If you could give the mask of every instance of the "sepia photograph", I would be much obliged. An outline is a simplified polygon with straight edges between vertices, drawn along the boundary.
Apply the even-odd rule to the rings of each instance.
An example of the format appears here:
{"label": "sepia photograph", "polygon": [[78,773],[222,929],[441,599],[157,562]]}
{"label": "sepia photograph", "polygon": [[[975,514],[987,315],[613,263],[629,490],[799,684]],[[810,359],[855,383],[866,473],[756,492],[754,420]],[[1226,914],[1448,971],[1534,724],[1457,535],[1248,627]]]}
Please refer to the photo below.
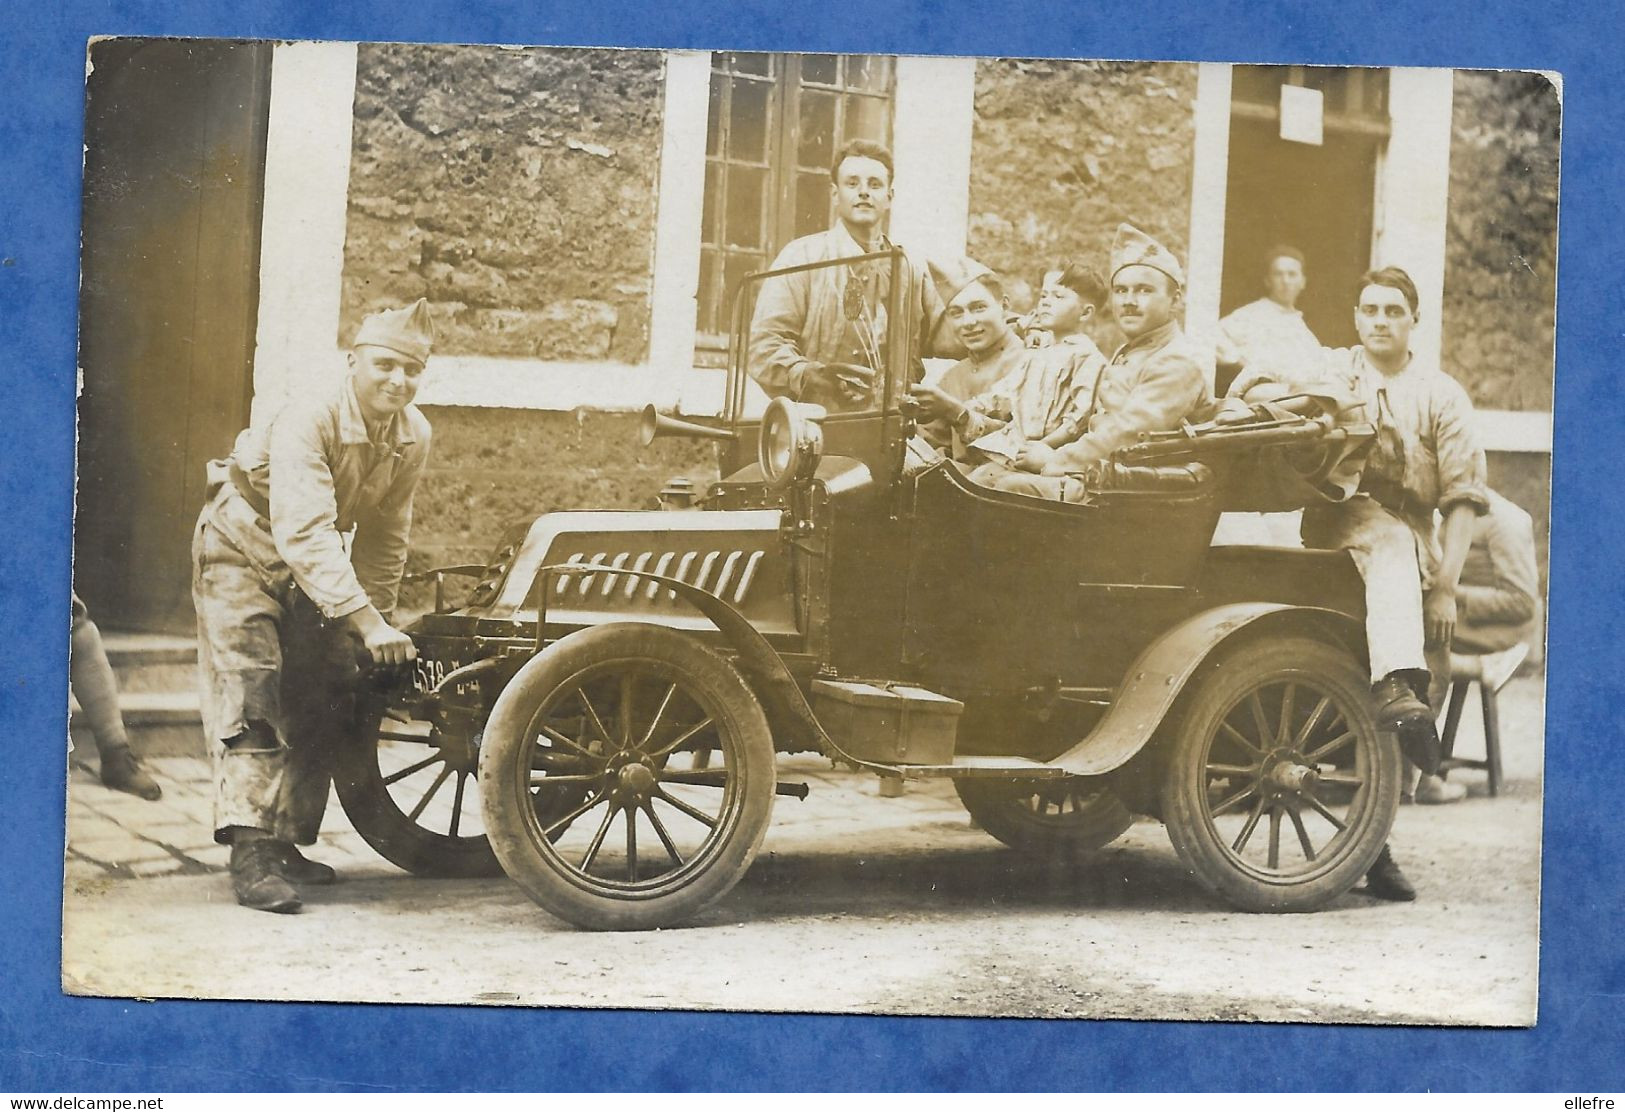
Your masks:
{"label": "sepia photograph", "polygon": [[1529,1027],[1537,1022],[1561,75],[1536,71],[1121,60],[110,37],[88,43],[61,984],[73,996],[908,1015]]}

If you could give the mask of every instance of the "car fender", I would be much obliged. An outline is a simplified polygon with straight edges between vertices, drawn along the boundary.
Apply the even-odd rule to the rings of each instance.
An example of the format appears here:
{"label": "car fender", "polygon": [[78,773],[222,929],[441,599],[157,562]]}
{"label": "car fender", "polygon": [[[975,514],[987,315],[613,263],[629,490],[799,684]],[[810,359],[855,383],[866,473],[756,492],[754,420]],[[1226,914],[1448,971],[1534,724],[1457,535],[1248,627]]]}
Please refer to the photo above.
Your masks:
{"label": "car fender", "polygon": [[535,589],[540,595],[538,629],[543,625],[549,586],[554,575],[587,573],[652,581],[670,590],[710,621],[736,653],[734,662],[757,695],[775,728],[788,730],[796,741],[827,751],[834,751],[831,741],[818,722],[794,678],[765,637],[731,604],[707,591],[670,576],[591,563],[564,563],[539,567]]}
{"label": "car fender", "polygon": [[1100,776],[1122,767],[1148,744],[1194,673],[1221,646],[1247,631],[1257,634],[1272,626],[1304,631],[1346,645],[1357,658],[1365,657],[1364,631],[1358,621],[1338,611],[1276,603],[1250,602],[1219,606],[1190,617],[1153,641],[1137,658],[1116,691],[1110,706],[1085,739],[1048,763],[1078,776]]}

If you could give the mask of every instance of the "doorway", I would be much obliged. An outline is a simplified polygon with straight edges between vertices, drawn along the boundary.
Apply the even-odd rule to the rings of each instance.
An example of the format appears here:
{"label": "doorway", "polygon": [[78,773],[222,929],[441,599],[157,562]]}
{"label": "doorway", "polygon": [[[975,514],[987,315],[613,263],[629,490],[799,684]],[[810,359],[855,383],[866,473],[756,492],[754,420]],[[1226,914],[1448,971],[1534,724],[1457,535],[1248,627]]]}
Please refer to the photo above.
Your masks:
{"label": "doorway", "polygon": [[92,44],[87,88],[80,322],[79,448],[74,581],[94,616],[104,627],[159,632],[190,632],[194,627],[190,598],[190,533],[203,499],[205,461],[225,454],[249,415],[258,290],[259,247],[272,44],[152,39],[115,39]]}
{"label": "doorway", "polygon": [[[1308,284],[1298,304],[1307,325],[1324,345],[1339,347],[1357,343],[1353,322],[1354,288],[1361,274],[1371,266],[1374,238],[1378,167],[1389,133],[1388,72],[1383,69],[1240,65],[1234,66],[1221,295],[1221,315],[1264,296],[1265,255],[1276,245],[1291,245],[1303,253]],[[1317,89],[1322,96],[1322,141],[1316,144],[1281,138],[1282,85]]]}

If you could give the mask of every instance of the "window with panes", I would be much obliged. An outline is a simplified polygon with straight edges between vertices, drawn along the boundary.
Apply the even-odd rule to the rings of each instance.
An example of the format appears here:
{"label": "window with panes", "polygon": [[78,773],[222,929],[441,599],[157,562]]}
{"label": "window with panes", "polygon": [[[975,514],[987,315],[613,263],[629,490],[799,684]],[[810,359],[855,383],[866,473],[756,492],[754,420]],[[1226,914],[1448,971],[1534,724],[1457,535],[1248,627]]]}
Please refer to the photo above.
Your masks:
{"label": "window with panes", "polygon": [[786,242],[828,227],[833,216],[829,171],[831,158],[841,145],[856,138],[891,144],[896,59],[870,55],[813,55],[719,52],[712,59],[697,322],[702,350],[725,348],[730,299],[742,276],[767,266]]}
{"label": "window with panes", "polygon": [[1380,68],[1261,65],[1237,65],[1232,70],[1233,92],[1233,113],[1251,118],[1278,119],[1282,85],[1292,85],[1320,90],[1324,97],[1324,126],[1327,131],[1346,131],[1386,137],[1389,127],[1389,71]]}

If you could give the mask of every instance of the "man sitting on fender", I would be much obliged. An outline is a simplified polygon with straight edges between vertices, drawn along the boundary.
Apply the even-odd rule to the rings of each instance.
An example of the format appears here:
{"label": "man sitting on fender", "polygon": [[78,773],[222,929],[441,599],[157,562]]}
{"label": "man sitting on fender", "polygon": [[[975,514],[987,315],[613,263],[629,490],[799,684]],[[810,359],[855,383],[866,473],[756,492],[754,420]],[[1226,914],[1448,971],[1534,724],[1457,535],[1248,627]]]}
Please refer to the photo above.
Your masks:
{"label": "man sitting on fender", "polygon": [[[1430,675],[1441,685],[1449,676],[1448,653],[1457,624],[1457,589],[1477,517],[1488,509],[1485,461],[1473,428],[1473,408],[1463,387],[1435,367],[1419,363],[1410,349],[1410,336],[1420,317],[1416,285],[1402,269],[1389,267],[1364,274],[1354,317],[1360,346],[1325,351],[1321,368],[1307,368],[1299,380],[1283,383],[1278,372],[1241,371],[1217,419],[1250,412],[1237,398],[1249,400],[1276,385],[1295,390],[1325,387],[1363,402],[1365,419],[1377,427],[1377,438],[1364,469],[1359,492],[1345,502],[1312,506],[1304,511],[1302,536],[1305,546],[1349,551],[1365,584],[1367,646],[1379,725],[1397,733],[1404,753],[1426,776],[1437,772],[1441,745],[1427,697]],[[1410,901],[1416,893],[1385,849],[1368,876],[1368,892],[1380,898]],[[1435,511],[1443,513],[1443,526],[1436,529]]]}
{"label": "man sitting on fender", "polygon": [[977,480],[997,489],[1056,500],[1081,501],[1086,488],[1080,478],[1118,449],[1134,442],[1141,433],[1177,429],[1181,421],[1206,410],[1210,404],[1205,358],[1184,335],[1177,318],[1182,305],[1184,273],[1177,259],[1151,237],[1128,224],[1121,224],[1111,251],[1110,303],[1117,325],[1127,338],[1101,372],[1085,414],[1082,435],[1061,447],[1038,444],[1011,465],[996,464],[982,471]]}

